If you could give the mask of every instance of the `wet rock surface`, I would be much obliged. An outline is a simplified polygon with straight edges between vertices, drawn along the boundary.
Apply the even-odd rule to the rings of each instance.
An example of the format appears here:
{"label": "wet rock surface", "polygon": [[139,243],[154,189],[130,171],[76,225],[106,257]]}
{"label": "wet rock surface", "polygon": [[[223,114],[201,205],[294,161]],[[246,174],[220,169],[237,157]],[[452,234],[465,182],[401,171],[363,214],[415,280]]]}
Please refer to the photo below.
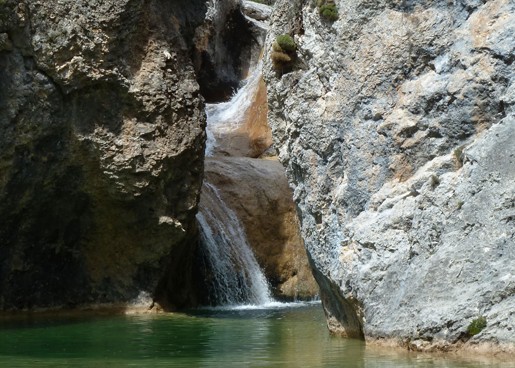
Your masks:
{"label": "wet rock surface", "polygon": [[[387,342],[417,350],[477,349],[486,345],[493,351],[514,351],[515,291],[515,225],[513,221],[515,197],[515,112],[514,108],[515,4],[510,0],[472,1],[343,1],[336,1],[340,18],[332,23],[321,18],[316,7],[304,2],[278,1],[271,20],[271,32],[268,37],[265,78],[268,84],[269,118],[280,160],[285,166],[301,216],[302,234],[313,265],[331,330],[340,334]],[[290,33],[296,41],[298,58],[292,72],[280,75],[273,70],[269,56],[275,35]],[[468,325],[480,316],[486,317],[487,325],[481,332],[473,336],[467,332]]]}
{"label": "wet rock surface", "polygon": [[228,157],[224,158],[206,158],[205,167],[205,179],[220,189],[220,194],[225,203],[236,213],[244,228],[249,244],[252,248],[256,257],[272,287],[274,296],[283,299],[311,299],[318,294],[318,288],[312,276],[300,234],[296,210],[291,197],[291,190],[288,185],[282,165],[277,160],[265,160],[242,157]]}
{"label": "wet rock surface", "polygon": [[202,176],[205,116],[186,41],[207,10],[203,1],[39,1],[17,1],[5,0],[0,5],[0,194],[0,309],[19,309],[73,307],[90,303],[124,302],[136,297],[142,290],[154,294],[158,301],[171,308],[190,304],[191,262],[195,241],[195,215]]}

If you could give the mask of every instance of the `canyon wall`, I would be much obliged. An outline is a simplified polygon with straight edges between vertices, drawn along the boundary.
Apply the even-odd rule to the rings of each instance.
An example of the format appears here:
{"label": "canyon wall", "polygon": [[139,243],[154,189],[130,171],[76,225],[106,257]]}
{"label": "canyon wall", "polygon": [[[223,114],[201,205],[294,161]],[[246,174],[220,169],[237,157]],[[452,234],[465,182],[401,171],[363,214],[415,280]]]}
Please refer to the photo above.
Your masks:
{"label": "canyon wall", "polygon": [[195,244],[195,216],[202,176],[205,116],[190,54],[196,26],[203,22],[207,7],[204,1],[125,0],[117,1],[84,0],[46,1],[2,0],[0,7],[0,310],[69,307],[93,303],[126,302],[143,291],[152,294],[166,307],[175,308],[195,303],[191,291],[191,267]]}
{"label": "canyon wall", "polygon": [[[302,234],[318,282],[330,330],[338,334],[420,350],[488,347],[494,350],[514,351],[515,289],[515,112],[515,3],[510,0],[377,0],[337,0],[338,18],[334,22],[322,18],[315,2],[278,0],[272,17],[266,56],[266,79],[268,86],[269,118],[280,160],[285,167],[301,217]],[[297,43],[296,58],[287,72],[273,67],[270,57],[275,36],[289,33]],[[486,326],[477,334],[468,327],[484,317]]]}

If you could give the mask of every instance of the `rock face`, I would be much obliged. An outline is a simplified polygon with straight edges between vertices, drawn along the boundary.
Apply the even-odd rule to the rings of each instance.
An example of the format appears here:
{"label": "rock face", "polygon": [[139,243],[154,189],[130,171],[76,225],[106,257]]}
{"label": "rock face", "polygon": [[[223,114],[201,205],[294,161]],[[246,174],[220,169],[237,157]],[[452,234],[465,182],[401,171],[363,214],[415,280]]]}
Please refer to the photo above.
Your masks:
{"label": "rock face", "polygon": [[[334,23],[321,19],[317,8],[306,1],[277,1],[267,45],[268,56],[276,34],[290,33],[296,41],[298,58],[292,72],[282,75],[275,73],[267,56],[266,79],[268,83],[269,117],[280,159],[285,166],[301,216],[302,234],[315,271],[330,329],[339,334],[396,344],[419,350],[469,348],[491,345],[497,350],[514,351],[515,291],[515,74],[515,2],[507,0],[473,1],[382,1],[336,0],[340,18]],[[468,325],[479,316],[485,316],[488,325],[473,337],[467,331]]]}
{"label": "rock face", "polygon": [[38,1],[3,0],[0,4],[0,177],[0,309],[23,309],[39,307],[71,307],[82,304],[127,301],[144,291],[155,294],[156,300],[171,308],[192,303],[189,291],[195,229],[195,215],[202,175],[205,116],[186,41],[192,39],[195,25],[202,21],[206,8],[203,1],[126,0],[118,1]]}
{"label": "rock face", "polygon": [[225,203],[236,213],[245,230],[248,241],[254,251],[257,261],[262,267],[269,283],[273,286],[274,297],[290,299],[295,298],[308,299],[318,294],[318,289],[310,270],[299,229],[297,214],[292,198],[292,194],[287,182],[282,165],[277,160],[261,160],[244,157],[228,157],[226,158],[206,158],[205,167],[205,177],[208,182],[213,184],[220,189],[220,193]]}
{"label": "rock face", "polygon": [[262,32],[254,23],[254,18],[246,17],[242,12],[240,0],[207,1],[208,8],[205,21],[195,32],[194,41],[195,46],[193,56],[194,64],[202,95],[209,102],[217,102],[227,100],[239,86],[239,82],[244,79],[251,67],[257,62],[257,57],[262,47],[258,42],[263,40]]}

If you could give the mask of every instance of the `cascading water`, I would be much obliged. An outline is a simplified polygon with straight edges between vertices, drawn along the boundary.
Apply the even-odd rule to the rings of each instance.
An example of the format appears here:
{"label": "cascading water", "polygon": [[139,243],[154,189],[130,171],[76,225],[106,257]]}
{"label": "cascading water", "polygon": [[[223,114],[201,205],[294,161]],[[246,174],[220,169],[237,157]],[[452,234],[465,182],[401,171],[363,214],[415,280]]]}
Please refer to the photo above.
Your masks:
{"label": "cascading water", "polygon": [[[247,240],[245,232],[236,215],[222,199],[216,187],[205,180],[203,185],[197,218],[200,227],[201,243],[201,255],[206,267],[206,283],[209,290],[209,302],[213,305],[265,305],[273,302],[267,281],[255,258]],[[207,104],[206,108],[207,116],[207,129],[206,156],[216,156],[216,149],[223,145],[222,135],[229,134],[240,126],[244,120],[247,112],[251,105],[261,77],[261,63],[259,63],[230,101],[214,104]]]}
{"label": "cascading water", "polygon": [[249,245],[244,231],[236,215],[225,203],[221,198],[215,186],[204,181],[197,218],[200,226],[202,256],[209,272],[206,278],[207,284],[210,291],[210,303],[216,305],[239,305],[243,304],[262,305],[273,302],[267,281],[255,258]]}
{"label": "cascading water", "polygon": [[207,124],[206,132],[207,136],[205,156],[211,157],[215,155],[215,151],[220,145],[219,138],[234,131],[240,127],[248,110],[251,106],[253,98],[257,91],[262,74],[262,61],[260,61],[256,67],[244,81],[242,86],[229,101],[215,104],[206,104]]}

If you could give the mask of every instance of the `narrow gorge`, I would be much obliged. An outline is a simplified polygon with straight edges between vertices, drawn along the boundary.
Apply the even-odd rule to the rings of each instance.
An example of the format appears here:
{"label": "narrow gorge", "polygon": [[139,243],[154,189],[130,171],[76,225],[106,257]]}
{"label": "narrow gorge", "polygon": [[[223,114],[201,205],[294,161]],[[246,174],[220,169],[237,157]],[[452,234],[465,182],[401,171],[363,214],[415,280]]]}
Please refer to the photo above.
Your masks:
{"label": "narrow gorge", "polygon": [[[413,352],[468,351],[513,357],[515,349],[515,2],[511,0],[175,0],[0,0],[0,316],[38,311],[103,310],[127,312],[131,308],[149,314],[187,311],[196,319],[205,307],[262,306],[278,302],[320,299],[330,333],[360,344],[393,346]],[[321,349],[315,366],[327,366]]]}

